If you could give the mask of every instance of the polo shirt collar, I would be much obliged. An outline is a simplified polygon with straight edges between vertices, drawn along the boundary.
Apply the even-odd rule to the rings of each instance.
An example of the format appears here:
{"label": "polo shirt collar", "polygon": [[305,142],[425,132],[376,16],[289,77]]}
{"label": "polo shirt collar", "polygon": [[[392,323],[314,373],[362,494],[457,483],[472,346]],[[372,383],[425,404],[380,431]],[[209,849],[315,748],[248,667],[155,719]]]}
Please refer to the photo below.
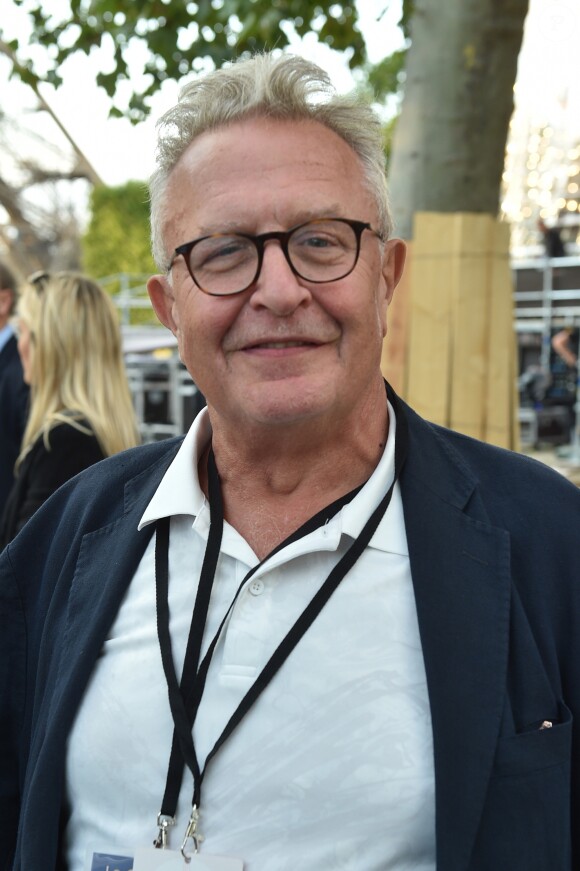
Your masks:
{"label": "polo shirt collar", "polygon": [[211,428],[208,411],[205,407],[197,415],[175,457],[162,479],[153,497],[147,506],[139,523],[138,529],[167,516],[180,515],[200,516],[210,506],[200,486],[197,470],[199,459],[211,436]]}
{"label": "polo shirt collar", "polygon": [[[354,539],[359,536],[367,520],[380,503],[393,481],[395,464],[395,441],[397,424],[393,406],[388,401],[389,423],[388,438],[382,455],[374,472],[352,501],[348,503],[331,523],[336,523],[340,532]],[[400,490],[396,482],[391,501],[368,545],[370,547],[386,552],[408,555],[408,551]]]}
{"label": "polo shirt collar", "polygon": [[[193,527],[209,528],[209,504],[200,486],[198,475],[198,461],[211,436],[211,427],[206,407],[196,417],[175,457],[146,508],[139,523],[139,529],[163,517],[177,515],[191,515],[194,519]],[[356,496],[326,525],[326,548],[332,549],[338,546],[341,535],[346,535],[354,539],[360,534],[366,521],[377,506],[392,483],[394,475],[394,454],[396,430],[396,420],[393,406],[388,401],[389,419],[389,432],[384,451],[374,472]],[[396,484],[391,502],[369,543],[369,547],[388,552],[408,555],[401,497],[398,484]]]}

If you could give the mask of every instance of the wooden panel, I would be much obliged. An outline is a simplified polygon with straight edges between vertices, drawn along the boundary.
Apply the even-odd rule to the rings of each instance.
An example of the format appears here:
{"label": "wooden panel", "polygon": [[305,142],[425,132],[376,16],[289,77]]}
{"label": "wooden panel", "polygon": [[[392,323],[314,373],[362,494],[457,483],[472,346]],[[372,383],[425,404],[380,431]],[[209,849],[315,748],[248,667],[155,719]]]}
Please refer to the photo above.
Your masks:
{"label": "wooden panel", "polygon": [[[410,253],[410,274],[402,288],[409,308],[403,317],[392,319],[392,327],[396,323],[394,350],[388,350],[388,339],[383,354],[383,370],[388,378],[391,371],[396,375],[398,388],[406,382],[405,398],[423,417],[467,434],[513,449],[519,449],[516,376],[516,340],[513,325],[513,292],[509,256],[509,228],[488,215],[421,213],[415,216],[414,240]],[[406,331],[406,371],[402,375]]]}
{"label": "wooden panel", "polygon": [[453,344],[451,371],[451,394],[449,426],[456,430],[477,438],[483,438],[485,431],[485,413],[488,370],[489,298],[492,244],[494,240],[494,220],[489,215],[458,214],[448,216],[453,232],[454,246],[449,267],[452,278]]}
{"label": "wooden panel", "polygon": [[449,388],[452,338],[451,289],[449,278],[450,251],[449,216],[445,215],[418,213],[415,218],[413,252],[411,306],[409,321],[409,349],[407,387],[407,399],[419,414],[434,422],[447,425],[449,416]]}
{"label": "wooden panel", "polygon": [[488,359],[489,372],[486,402],[486,421],[485,440],[503,447],[519,450],[520,445],[519,441],[518,406],[516,375],[517,345],[513,324],[514,320],[513,303],[513,279],[509,258],[509,226],[504,223],[496,223],[492,268],[492,276],[490,292],[490,325]]}
{"label": "wooden panel", "polygon": [[396,289],[388,310],[387,335],[383,343],[381,362],[381,368],[383,375],[402,399],[407,397],[407,368],[410,306],[412,263],[412,245],[410,241],[407,245],[407,256],[405,268],[399,284]]}

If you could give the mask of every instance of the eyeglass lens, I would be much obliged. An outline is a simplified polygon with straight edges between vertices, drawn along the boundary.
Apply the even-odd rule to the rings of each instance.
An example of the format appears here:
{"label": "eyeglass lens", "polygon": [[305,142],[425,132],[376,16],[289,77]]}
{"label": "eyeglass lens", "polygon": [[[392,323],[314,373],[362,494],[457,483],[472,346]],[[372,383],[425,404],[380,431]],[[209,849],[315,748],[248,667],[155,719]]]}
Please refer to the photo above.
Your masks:
{"label": "eyeglass lens", "polygon": [[[293,269],[304,279],[314,282],[331,282],[345,276],[353,269],[357,258],[358,244],[357,234],[349,224],[338,221],[329,220],[312,222],[297,228],[289,235],[287,246],[287,256]],[[253,239],[234,234],[217,234],[201,241],[191,249],[189,257],[190,271],[201,288],[213,294],[231,294],[246,288],[255,280],[260,258],[257,245]]]}

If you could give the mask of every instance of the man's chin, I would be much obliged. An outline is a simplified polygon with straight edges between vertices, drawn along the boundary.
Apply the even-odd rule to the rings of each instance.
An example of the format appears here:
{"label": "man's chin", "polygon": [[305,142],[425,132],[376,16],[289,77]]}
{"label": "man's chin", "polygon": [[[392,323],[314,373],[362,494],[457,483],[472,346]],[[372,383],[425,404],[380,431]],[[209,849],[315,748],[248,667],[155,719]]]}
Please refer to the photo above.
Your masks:
{"label": "man's chin", "polygon": [[312,422],[332,414],[333,399],[328,386],[322,391],[305,379],[299,384],[292,384],[287,379],[269,384],[266,388],[250,390],[245,396],[244,416],[258,425],[266,426],[284,426]]}

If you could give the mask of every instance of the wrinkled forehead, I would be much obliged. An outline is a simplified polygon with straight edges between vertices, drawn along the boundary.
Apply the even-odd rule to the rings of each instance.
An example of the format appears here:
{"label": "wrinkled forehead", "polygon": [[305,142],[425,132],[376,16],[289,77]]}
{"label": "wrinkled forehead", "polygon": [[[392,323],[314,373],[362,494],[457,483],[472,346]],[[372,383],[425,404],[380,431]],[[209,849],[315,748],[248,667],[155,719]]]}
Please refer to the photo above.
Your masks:
{"label": "wrinkled forehead", "polygon": [[[336,133],[317,121],[310,120],[290,121],[254,118],[202,133],[184,152],[168,179],[163,223],[165,236],[177,228],[178,234],[239,226],[239,222],[250,224],[264,220],[283,227],[300,219],[333,213],[363,220],[373,220],[377,211],[368,188],[360,160],[352,148]],[[174,239],[167,240],[173,246]]]}

